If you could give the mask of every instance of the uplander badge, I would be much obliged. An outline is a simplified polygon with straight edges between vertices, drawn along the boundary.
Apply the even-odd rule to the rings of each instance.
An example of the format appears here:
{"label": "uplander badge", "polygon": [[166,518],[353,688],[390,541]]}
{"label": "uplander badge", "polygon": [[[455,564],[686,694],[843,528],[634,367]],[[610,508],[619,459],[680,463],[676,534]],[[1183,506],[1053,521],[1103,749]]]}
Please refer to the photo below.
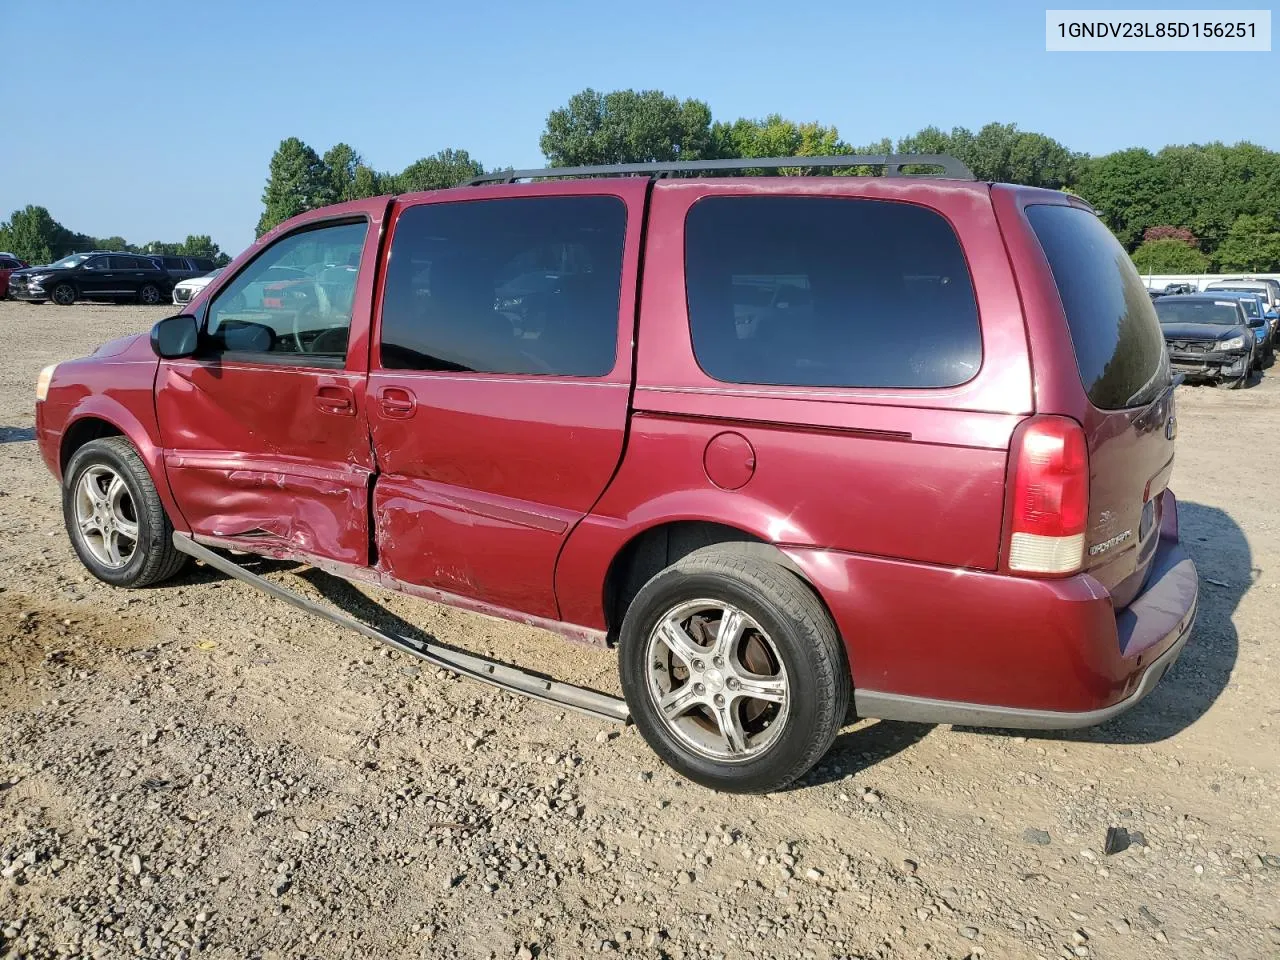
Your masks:
{"label": "uplander badge", "polygon": [[1108,550],[1114,546],[1130,539],[1133,531],[1130,528],[1117,535],[1099,543],[1095,544],[1090,547],[1088,552],[1090,556],[1095,556]]}

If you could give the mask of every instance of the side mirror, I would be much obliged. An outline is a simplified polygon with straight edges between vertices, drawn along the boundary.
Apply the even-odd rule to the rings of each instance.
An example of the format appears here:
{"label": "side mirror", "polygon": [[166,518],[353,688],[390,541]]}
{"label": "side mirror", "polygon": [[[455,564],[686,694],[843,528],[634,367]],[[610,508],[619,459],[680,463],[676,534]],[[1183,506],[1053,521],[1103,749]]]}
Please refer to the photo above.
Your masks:
{"label": "side mirror", "polygon": [[196,317],[188,315],[177,315],[160,320],[153,326],[150,336],[151,346],[156,355],[163,359],[178,359],[188,357],[195,353],[198,345],[198,329]]}
{"label": "side mirror", "polygon": [[1273,309],[1270,309],[1265,312],[1265,318],[1269,320],[1273,320],[1280,319],[1280,313]]}
{"label": "side mirror", "polygon": [[1251,328],[1260,328],[1265,326],[1265,320],[1261,317],[1252,317],[1248,319],[1248,326]]}

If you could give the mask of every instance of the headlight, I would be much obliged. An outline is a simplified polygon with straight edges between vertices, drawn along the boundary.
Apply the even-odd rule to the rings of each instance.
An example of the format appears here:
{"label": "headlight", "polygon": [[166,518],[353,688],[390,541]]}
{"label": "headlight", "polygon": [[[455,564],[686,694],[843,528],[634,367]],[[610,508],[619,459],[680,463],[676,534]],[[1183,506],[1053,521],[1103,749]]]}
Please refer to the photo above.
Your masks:
{"label": "headlight", "polygon": [[52,378],[58,364],[53,364],[43,368],[38,375],[36,386],[36,398],[37,402],[42,402],[46,400]]}
{"label": "headlight", "polygon": [[1233,338],[1218,342],[1216,349],[1220,351],[1225,351],[1240,350],[1244,349],[1245,343],[1243,336]]}
{"label": "headlight", "polygon": [[41,283],[50,278],[51,274],[35,274],[28,277],[28,281],[35,283]]}

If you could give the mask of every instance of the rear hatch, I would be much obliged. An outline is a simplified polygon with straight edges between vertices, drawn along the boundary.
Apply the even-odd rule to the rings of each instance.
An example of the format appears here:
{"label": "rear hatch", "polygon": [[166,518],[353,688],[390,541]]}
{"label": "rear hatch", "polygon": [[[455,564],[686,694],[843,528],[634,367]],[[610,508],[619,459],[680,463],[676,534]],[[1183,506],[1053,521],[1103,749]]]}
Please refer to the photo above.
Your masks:
{"label": "rear hatch", "polygon": [[1082,569],[1106,585],[1117,609],[1125,608],[1141,589],[1157,546],[1160,526],[1160,494],[1167,486],[1172,468],[1176,427],[1172,386],[1164,337],[1147,291],[1125,250],[1096,215],[1079,207],[1036,203],[1025,208],[1027,219],[1047,258],[1062,303],[1081,381],[1089,402],[1083,421],[1089,461],[1089,505]]}

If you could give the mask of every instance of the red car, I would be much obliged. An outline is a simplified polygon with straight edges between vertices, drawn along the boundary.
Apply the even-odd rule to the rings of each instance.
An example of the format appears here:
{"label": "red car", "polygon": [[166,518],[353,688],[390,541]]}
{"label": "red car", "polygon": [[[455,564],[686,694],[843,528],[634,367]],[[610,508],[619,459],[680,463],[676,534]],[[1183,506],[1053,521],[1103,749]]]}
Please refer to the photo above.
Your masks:
{"label": "red car", "polygon": [[0,253],[0,300],[8,296],[9,279],[10,275],[14,270],[25,269],[29,264],[9,254]]}
{"label": "red car", "polygon": [[[42,373],[36,396],[39,448],[62,487],[67,530],[84,565],[104,582],[137,588],[175,575],[189,553],[236,571],[214,548],[301,559],[329,572],[617,647],[625,708],[655,751],[689,778],[725,791],[772,791],[802,775],[823,755],[851,710],[859,716],[1004,727],[1069,728],[1107,721],[1149,693],[1190,636],[1198,595],[1197,570],[1178,542],[1178,506],[1167,486],[1174,458],[1174,388],[1155,311],[1126,253],[1085,202],[1061,192],[977,182],[949,157],[805,158],[812,167],[881,163],[887,176],[707,176],[792,162],[755,160],[504,173],[450,190],[356,201],[303,214],[270,232],[229,266],[178,318]],[[302,298],[263,297],[277,267],[319,272],[351,261],[359,266]],[[505,668],[534,696],[578,706],[553,683]],[[930,162],[944,177],[903,174]]]}

